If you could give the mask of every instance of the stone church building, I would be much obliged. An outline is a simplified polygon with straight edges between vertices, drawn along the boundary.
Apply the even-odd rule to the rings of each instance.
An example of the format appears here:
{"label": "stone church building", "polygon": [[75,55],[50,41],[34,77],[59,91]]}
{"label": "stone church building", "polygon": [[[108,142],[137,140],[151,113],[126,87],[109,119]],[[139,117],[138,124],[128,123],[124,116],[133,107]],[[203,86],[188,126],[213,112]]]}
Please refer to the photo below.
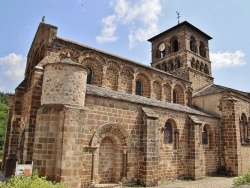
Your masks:
{"label": "stone church building", "polygon": [[152,58],[151,66],[146,65],[136,62],[57,36],[57,27],[41,22],[38,28],[28,54],[24,80],[17,87],[14,93],[10,98],[2,168],[6,176],[12,175],[16,162],[29,164],[33,162],[34,168],[39,170],[41,175],[46,175],[50,180],[61,181],[72,188],[94,187],[104,183],[131,182],[139,183],[144,186],[153,186],[174,178],[190,178],[197,180],[217,172],[222,171],[231,176],[236,176],[250,169],[250,93],[240,91],[214,84],[209,53],[209,41],[211,37],[190,23],[185,21],[151,38]]}

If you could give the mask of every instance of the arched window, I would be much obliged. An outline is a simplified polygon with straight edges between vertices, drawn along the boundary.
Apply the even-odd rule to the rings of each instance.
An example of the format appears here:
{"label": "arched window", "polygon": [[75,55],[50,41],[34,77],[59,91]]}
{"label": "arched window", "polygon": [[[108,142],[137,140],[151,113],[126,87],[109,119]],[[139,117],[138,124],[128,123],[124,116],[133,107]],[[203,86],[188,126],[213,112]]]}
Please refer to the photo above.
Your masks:
{"label": "arched window", "polygon": [[200,67],[200,71],[203,72],[203,63],[201,63]]}
{"label": "arched window", "polygon": [[161,70],[161,65],[159,64],[155,66],[157,67],[156,68]]}
{"label": "arched window", "polygon": [[176,59],[175,62],[176,60],[176,67],[179,68],[181,67],[181,64],[180,59]]}
{"label": "arched window", "polygon": [[200,61],[197,61],[196,64],[196,70],[199,70],[199,65],[200,67],[199,62]]}
{"label": "arched window", "polygon": [[176,91],[174,89],[173,91],[173,103],[178,103],[178,95]]}
{"label": "arched window", "polygon": [[206,126],[203,127],[202,136],[202,144],[208,144],[208,131]]}
{"label": "arched window", "polygon": [[191,62],[191,67],[194,68],[195,68],[195,60],[193,58]]}
{"label": "arched window", "polygon": [[169,64],[169,70],[172,70],[170,71],[174,70],[174,66],[173,61],[170,61]]}
{"label": "arched window", "polygon": [[137,80],[136,83],[136,93],[135,91],[136,95],[140,95],[141,97],[142,93],[142,82],[139,80]]}
{"label": "arched window", "polygon": [[172,124],[170,122],[166,122],[164,132],[164,142],[165,144],[172,143],[173,138],[173,134],[172,136],[173,133],[173,131]]}
{"label": "arched window", "polygon": [[179,51],[179,43],[176,37],[175,37],[171,39],[171,51],[172,53],[175,52]]}
{"label": "arched window", "polygon": [[192,35],[190,42],[190,50],[196,53],[196,41],[194,37]]}
{"label": "arched window", "polygon": [[89,67],[87,67],[87,84],[91,84],[92,85],[93,74],[93,70]]}
{"label": "arched window", "polygon": [[200,42],[199,51],[200,55],[205,58],[206,57],[206,53],[205,46],[203,42]]}
{"label": "arched window", "polygon": [[167,66],[165,62],[162,64],[162,70],[167,71]]}
{"label": "arched window", "polygon": [[177,52],[179,49],[178,40],[176,38],[173,42],[173,52]]}

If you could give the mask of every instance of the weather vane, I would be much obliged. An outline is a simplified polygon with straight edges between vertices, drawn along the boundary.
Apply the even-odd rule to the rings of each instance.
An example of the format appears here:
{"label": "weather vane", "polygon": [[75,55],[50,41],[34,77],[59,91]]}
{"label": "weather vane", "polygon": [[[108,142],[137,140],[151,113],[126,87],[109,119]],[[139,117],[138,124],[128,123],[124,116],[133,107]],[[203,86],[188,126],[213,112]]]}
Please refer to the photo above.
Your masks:
{"label": "weather vane", "polygon": [[179,20],[180,16],[181,17],[179,13],[179,12],[176,11],[177,14],[178,24],[180,23]]}

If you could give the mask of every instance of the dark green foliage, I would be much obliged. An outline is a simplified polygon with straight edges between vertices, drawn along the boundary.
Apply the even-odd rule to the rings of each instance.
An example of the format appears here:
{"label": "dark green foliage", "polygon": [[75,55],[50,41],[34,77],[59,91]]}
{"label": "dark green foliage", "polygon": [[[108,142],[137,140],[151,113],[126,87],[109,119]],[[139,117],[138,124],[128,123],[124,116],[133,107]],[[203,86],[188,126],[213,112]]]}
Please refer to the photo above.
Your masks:
{"label": "dark green foliage", "polygon": [[5,94],[0,92],[0,156],[2,153],[4,144],[5,132],[7,118],[8,110],[8,94]]}
{"label": "dark green foliage", "polygon": [[61,183],[57,183],[49,181],[47,181],[45,177],[39,177],[39,175],[38,171],[36,171],[32,174],[34,175],[23,175],[19,177],[15,176],[14,176],[7,182],[0,184],[0,188],[67,188]]}
{"label": "dark green foliage", "polygon": [[4,93],[0,92],[0,102],[4,103],[4,104],[8,105],[9,94],[8,93]]}

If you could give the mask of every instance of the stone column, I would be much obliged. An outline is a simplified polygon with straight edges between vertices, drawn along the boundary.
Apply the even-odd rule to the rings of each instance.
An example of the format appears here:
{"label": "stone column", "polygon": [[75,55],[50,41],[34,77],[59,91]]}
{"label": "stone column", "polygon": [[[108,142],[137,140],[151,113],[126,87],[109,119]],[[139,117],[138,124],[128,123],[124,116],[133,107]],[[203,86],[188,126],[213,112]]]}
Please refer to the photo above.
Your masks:
{"label": "stone column", "polygon": [[132,81],[132,90],[131,88],[132,94],[135,94],[136,87],[135,89],[136,85],[136,83],[135,76]]}
{"label": "stone column", "polygon": [[94,179],[95,169],[95,156],[97,147],[91,147],[92,153],[92,159],[91,174],[91,184],[93,187],[95,183]]}
{"label": "stone column", "polygon": [[244,142],[244,126],[243,128],[244,124],[243,126],[243,121],[241,120],[239,120],[240,128],[240,139],[243,144]]}
{"label": "stone column", "polygon": [[162,84],[161,87],[161,100],[165,101],[166,99],[166,94],[164,92],[164,84]]}
{"label": "stone column", "polygon": [[106,79],[107,75],[106,74],[107,70],[107,66],[104,66],[103,69],[102,77],[102,81],[101,85],[104,87],[108,86],[107,85],[107,77]]}
{"label": "stone column", "polygon": [[128,150],[126,146],[124,146],[123,151],[123,165],[122,169],[123,167],[122,172],[122,182],[125,182],[127,178],[127,152]]}

